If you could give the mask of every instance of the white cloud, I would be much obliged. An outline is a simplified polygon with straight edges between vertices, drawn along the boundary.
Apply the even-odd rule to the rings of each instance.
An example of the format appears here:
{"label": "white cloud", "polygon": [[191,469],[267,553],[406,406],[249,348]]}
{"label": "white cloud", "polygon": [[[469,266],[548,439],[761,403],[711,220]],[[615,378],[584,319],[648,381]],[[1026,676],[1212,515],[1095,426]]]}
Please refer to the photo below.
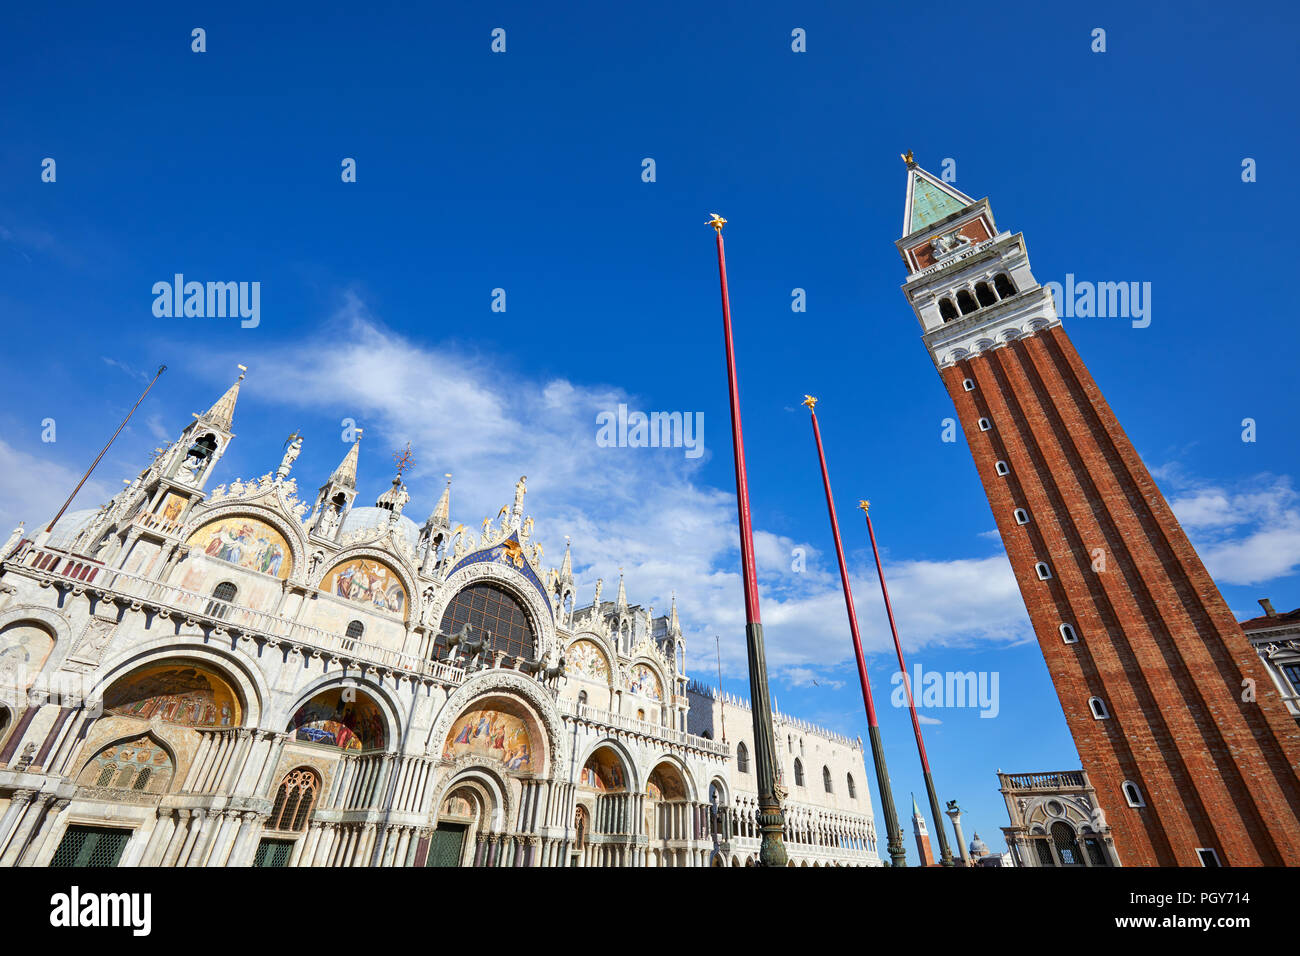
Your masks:
{"label": "white cloud", "polygon": [[1296,573],[1300,560],[1300,498],[1287,478],[1262,473],[1232,490],[1212,485],[1199,485],[1182,476],[1178,479],[1184,490],[1170,499],[1171,507],[1191,539],[1212,577],[1227,584],[1254,585]]}
{"label": "white cloud", "polygon": [[[51,519],[80,479],[81,473],[54,460],[51,454],[35,455],[17,448],[0,439],[0,541],[4,540],[20,520],[24,521],[29,535]],[[96,480],[90,480],[82,489],[69,510],[98,506],[112,496],[107,486]],[[52,449],[53,445],[44,445],[45,449]]]}
{"label": "white cloud", "polygon": [[[413,442],[419,464],[409,481],[413,497],[407,513],[419,523],[432,508],[445,471],[453,472],[452,518],[475,529],[512,497],[516,476],[528,474],[527,511],[534,516],[548,564],[558,564],[566,534],[572,538],[579,606],[590,602],[596,577],[604,577],[606,599],[614,595],[619,567],[625,571],[629,600],[665,612],[675,591],[687,636],[691,672],[709,681],[717,674],[713,635],[720,635],[724,673],[734,678],[745,670],[744,606],[738,558],[734,493],[701,483],[700,460],[687,460],[680,449],[604,448],[595,443],[597,412],[643,405],[616,386],[535,380],[481,357],[406,339],[376,320],[357,297],[350,295],[328,328],[308,342],[260,356],[255,383],[261,399],[354,417],[367,429],[362,451],[364,473],[370,451]],[[838,574],[817,547],[757,528],[755,542],[769,663],[773,672],[796,684],[832,684],[853,656]],[[1000,553],[980,560],[888,562],[886,567],[905,646],[911,650],[932,645],[1025,641],[1032,635],[1007,559]],[[893,652],[873,566],[851,569],[867,652]],[[801,574],[791,569],[794,548],[804,548],[806,568]],[[725,428],[707,433],[715,451],[729,440]]]}

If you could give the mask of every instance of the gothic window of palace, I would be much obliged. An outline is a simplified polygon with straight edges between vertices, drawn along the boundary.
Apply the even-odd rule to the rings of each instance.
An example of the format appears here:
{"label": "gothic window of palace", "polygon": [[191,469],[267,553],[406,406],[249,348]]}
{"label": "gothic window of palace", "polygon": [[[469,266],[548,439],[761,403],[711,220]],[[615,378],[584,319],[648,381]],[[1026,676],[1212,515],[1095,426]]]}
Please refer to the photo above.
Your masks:
{"label": "gothic window of palace", "polygon": [[749,773],[749,753],[746,745],[742,740],[737,747],[737,770],[741,773]]}
{"label": "gothic window of palace", "polygon": [[271,814],[266,824],[267,829],[282,831],[301,831],[305,829],[320,789],[320,778],[312,769],[303,767],[290,771],[280,785]]}
{"label": "gothic window of palace", "polygon": [[850,772],[847,776],[847,792],[850,799],[856,799],[856,792],[854,780]]}
{"label": "gothic window of palace", "polygon": [[459,630],[463,624],[469,624],[474,640],[486,633],[491,634],[491,649],[495,652],[504,652],[508,657],[527,660],[535,659],[535,638],[528,614],[521,603],[512,595],[495,584],[480,583],[467,586],[455,596],[443,616],[437,645],[444,652],[446,648],[445,636]]}
{"label": "gothic window of palace", "polygon": [[833,793],[833,790],[831,774],[828,766],[823,766],[823,782],[825,792],[829,794]]}
{"label": "gothic window of palace", "polygon": [[801,760],[796,757],[794,764],[794,778],[796,786],[801,787],[805,786],[803,766]]}

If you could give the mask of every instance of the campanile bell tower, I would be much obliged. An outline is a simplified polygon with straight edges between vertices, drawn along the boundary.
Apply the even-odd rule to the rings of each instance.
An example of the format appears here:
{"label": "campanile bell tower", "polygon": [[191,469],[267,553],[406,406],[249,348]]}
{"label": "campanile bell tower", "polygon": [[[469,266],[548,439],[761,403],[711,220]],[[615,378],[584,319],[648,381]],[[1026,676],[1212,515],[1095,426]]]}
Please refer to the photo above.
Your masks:
{"label": "campanile bell tower", "polygon": [[1081,760],[1093,781],[1122,865],[1300,865],[1300,729],[1284,707],[1267,673],[1066,334],[1049,291],[1033,278],[1023,236],[998,230],[987,199],[974,200],[917,166],[909,152],[903,238],[896,242],[909,274],[902,288],[922,327],[922,337],[956,409]]}

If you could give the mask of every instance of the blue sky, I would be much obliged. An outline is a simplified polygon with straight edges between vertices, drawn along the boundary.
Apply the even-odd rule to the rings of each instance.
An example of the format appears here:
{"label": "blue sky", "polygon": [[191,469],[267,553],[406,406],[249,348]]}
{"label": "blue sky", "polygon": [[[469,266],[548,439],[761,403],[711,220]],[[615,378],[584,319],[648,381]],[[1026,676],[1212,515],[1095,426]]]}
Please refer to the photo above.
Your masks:
{"label": "blue sky", "polygon": [[[936,174],[953,158],[960,190],[989,199],[1001,228],[1024,232],[1037,279],[1152,282],[1152,325],[1136,330],[1125,319],[1067,318],[1067,330],[1240,617],[1268,595],[1280,609],[1300,605],[1300,539],[1294,305],[1297,196],[1287,174],[1296,154],[1294,10],[1263,2],[1245,17],[1209,4],[1090,4],[1086,14],[1032,4],[657,4],[646,6],[498,4],[421,12],[379,3],[283,13],[262,4],[14,9],[0,43],[0,309],[8,346],[0,393],[0,521],[36,523],[50,516],[160,362],[170,368],[77,502],[95,507],[248,365],[232,446],[218,481],[270,471],[289,430],[308,435],[294,474],[313,490],[343,456],[342,418],[364,425],[360,497],[369,505],[391,480],[391,449],[413,442],[410,515],[421,521],[452,471],[454,518],[473,527],[509,499],[522,472],[548,558],[572,535],[583,597],[625,568],[630,599],[663,611],[676,590],[697,677],[715,679],[712,635],[721,635],[725,685],[744,689],[743,625],[717,281],[708,212],[724,214],[752,497],[774,692],[782,709],[854,735],[865,730],[803,393],[816,394],[900,811],[922,784],[905,712],[890,706],[888,634],[855,501],[869,496],[911,665],[999,674],[999,715],[954,708],[927,710],[927,743],[941,795],[967,807],[965,827],[998,848],[1005,816],[993,771],[1064,770],[1079,764],[964,442],[940,442],[941,421],[953,413],[899,289],[904,148]],[[151,286],[180,272],[192,279],[261,282],[261,323],[153,317]],[[706,453],[596,446],[595,415],[622,402],[634,409],[704,413]],[[207,53],[190,52],[193,27],[207,29]],[[357,183],[340,182],[342,158],[356,158]],[[791,289],[806,289],[807,313],[791,313]],[[1093,28],[1107,30],[1107,52],[1090,52]],[[56,159],[57,182],[40,182],[43,158]],[[492,289],[506,289],[507,312],[490,311]],[[489,51],[495,27],[506,29],[506,53]],[[1257,442],[1241,441],[1243,418],[1257,420]],[[792,29],[806,30],[807,53],[791,51]],[[1257,161],[1258,182],[1241,182],[1245,157]],[[56,419],[57,442],[40,441],[44,418]],[[655,159],[656,182],[641,181],[644,158]]]}

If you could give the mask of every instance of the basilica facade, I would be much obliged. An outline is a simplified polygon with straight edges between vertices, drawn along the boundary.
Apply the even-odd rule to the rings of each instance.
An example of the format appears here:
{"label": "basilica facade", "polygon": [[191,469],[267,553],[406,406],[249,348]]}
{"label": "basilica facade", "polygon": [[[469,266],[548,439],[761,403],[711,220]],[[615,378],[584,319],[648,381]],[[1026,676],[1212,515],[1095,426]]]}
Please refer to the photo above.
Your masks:
{"label": "basilica facade", "polygon": [[[313,496],[300,498],[293,469],[303,438],[293,435],[275,472],[218,486],[210,481],[231,439],[239,380],[102,508],[67,513],[46,533],[14,532],[0,553],[0,866],[745,866],[758,858],[751,715],[744,702],[687,679],[684,637],[675,602],[665,616],[629,602],[621,574],[615,596],[577,605],[571,555],[547,569],[524,507],[526,479],[517,482],[512,501],[472,530],[451,520],[450,486],[421,526],[405,514],[410,498],[399,474],[371,507],[356,507],[359,441]],[[793,866],[880,865],[861,743],[778,714],[776,723],[788,853]]]}

